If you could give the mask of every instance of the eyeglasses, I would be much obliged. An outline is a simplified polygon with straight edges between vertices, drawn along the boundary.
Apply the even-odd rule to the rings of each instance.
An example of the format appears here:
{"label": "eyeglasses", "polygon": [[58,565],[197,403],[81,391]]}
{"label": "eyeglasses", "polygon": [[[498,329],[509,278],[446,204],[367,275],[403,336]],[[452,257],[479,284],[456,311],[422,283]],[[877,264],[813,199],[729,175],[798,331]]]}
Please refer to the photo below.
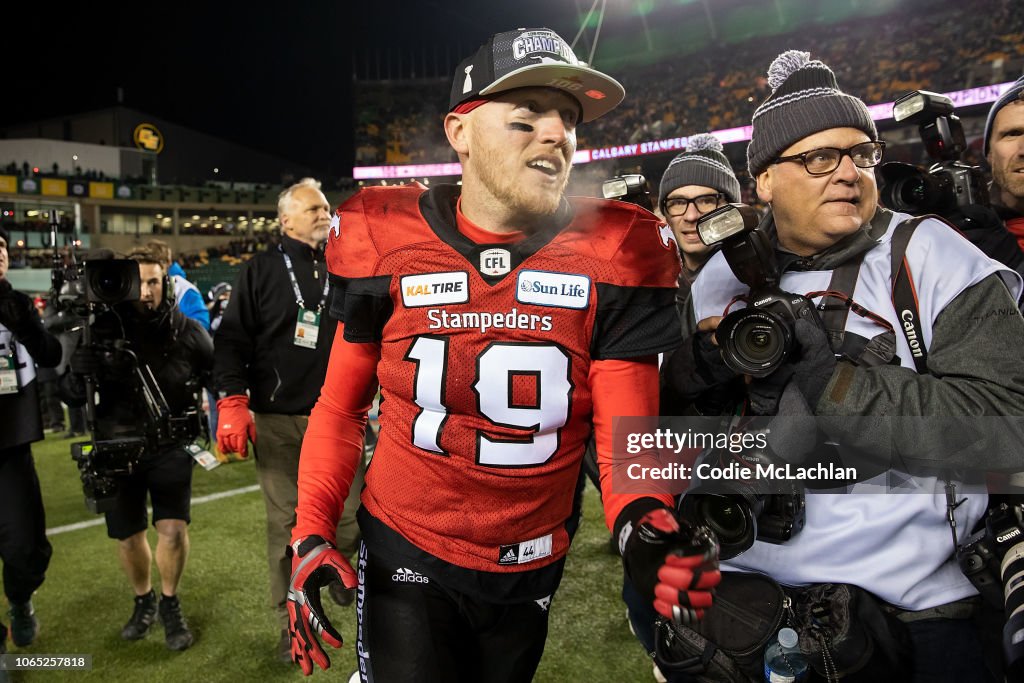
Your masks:
{"label": "eyeglasses", "polygon": [[777,157],[773,163],[779,163],[789,161],[797,161],[802,163],[807,173],[813,176],[820,176],[829,174],[835,171],[839,166],[843,157],[848,155],[856,166],[860,168],[872,168],[880,163],[885,145],[884,141],[868,141],[844,149],[825,147],[811,150],[803,153],[781,157]]}
{"label": "eyeglasses", "polygon": [[699,196],[694,198],[674,197],[666,199],[663,204],[663,213],[668,216],[676,217],[683,216],[687,211],[692,202],[699,214],[703,215],[713,210],[718,207],[720,202],[723,197],[723,193],[715,193]]}

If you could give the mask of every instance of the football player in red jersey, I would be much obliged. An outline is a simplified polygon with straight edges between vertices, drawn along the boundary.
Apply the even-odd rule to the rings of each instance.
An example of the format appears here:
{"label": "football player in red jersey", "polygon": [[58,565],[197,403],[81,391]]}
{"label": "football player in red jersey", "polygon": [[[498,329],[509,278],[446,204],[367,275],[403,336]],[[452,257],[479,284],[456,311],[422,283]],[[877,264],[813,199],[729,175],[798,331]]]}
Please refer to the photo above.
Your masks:
{"label": "football player in red jersey", "polygon": [[[622,415],[658,415],[657,354],[679,343],[673,299],[679,263],[674,244],[663,244],[655,216],[628,203],[563,197],[576,145],[575,126],[604,114],[622,101],[624,90],[615,80],[580,63],[562,38],[549,29],[523,29],[495,35],[456,70],[445,131],[463,166],[462,186],[365,188],[338,209],[327,248],[333,288],[331,311],[339,322],[328,373],[303,443],[289,604],[293,657],[307,674],[330,663],[316,636],[337,647],[342,639],[320,609],[319,588],[334,577],[357,590],[357,651],[362,681],[530,681],[543,652],[549,609],[578,519],[581,457],[592,430],[597,441],[607,523],[620,541],[628,576],[662,615],[687,623],[701,617],[719,580],[716,546],[676,520],[670,496],[615,493],[611,480],[612,417]],[[365,543],[355,572],[329,542],[362,449],[366,414],[380,383],[380,438],[368,473],[358,516]]]}

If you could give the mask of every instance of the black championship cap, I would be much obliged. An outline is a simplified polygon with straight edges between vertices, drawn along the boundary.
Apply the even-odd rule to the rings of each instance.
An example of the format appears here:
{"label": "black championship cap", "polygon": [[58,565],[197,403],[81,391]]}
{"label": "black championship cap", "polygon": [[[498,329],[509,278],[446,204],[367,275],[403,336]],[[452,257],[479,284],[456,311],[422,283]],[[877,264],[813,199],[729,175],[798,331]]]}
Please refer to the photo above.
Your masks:
{"label": "black championship cap", "polygon": [[569,45],[554,31],[544,28],[529,28],[496,34],[471,57],[463,61],[456,70],[453,80],[450,102],[450,111],[466,100],[524,87],[550,87],[565,91],[580,103],[584,122],[593,120],[608,112],[621,102],[625,94],[622,85],[612,78],[590,67],[578,60]]}

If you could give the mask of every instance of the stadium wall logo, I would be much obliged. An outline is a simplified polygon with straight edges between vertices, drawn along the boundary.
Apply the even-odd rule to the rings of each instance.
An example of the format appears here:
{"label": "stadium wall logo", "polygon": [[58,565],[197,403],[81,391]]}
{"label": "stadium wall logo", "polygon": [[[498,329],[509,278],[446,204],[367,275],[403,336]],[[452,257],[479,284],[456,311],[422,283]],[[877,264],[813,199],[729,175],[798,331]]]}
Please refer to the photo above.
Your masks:
{"label": "stadium wall logo", "polygon": [[541,54],[548,54],[553,55],[560,61],[576,64],[575,57],[568,45],[555,33],[547,31],[536,31],[522,34],[512,42],[512,51],[514,59],[518,61]]}
{"label": "stadium wall logo", "polygon": [[582,275],[558,273],[542,271],[525,270],[518,273],[516,301],[544,306],[577,309],[583,309],[588,305],[591,285],[589,278]]}
{"label": "stadium wall logo", "polygon": [[492,276],[504,275],[510,272],[511,256],[509,251],[505,249],[495,248],[483,250],[480,255],[480,263],[479,267],[482,274]]}
{"label": "stadium wall logo", "polygon": [[468,302],[468,274],[464,272],[445,272],[401,277],[400,288],[404,305],[408,308]]}

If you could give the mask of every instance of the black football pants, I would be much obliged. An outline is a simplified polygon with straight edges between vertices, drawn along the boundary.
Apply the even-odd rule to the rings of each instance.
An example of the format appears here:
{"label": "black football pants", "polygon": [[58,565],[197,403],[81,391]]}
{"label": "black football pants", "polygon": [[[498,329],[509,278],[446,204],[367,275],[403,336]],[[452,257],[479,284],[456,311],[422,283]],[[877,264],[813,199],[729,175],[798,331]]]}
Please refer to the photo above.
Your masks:
{"label": "black football pants", "polygon": [[359,627],[356,648],[361,681],[377,683],[527,683],[531,681],[542,655],[547,633],[550,598],[508,605],[484,602],[448,588],[406,566],[389,562],[367,551],[363,543],[356,569],[360,577],[356,608]]}
{"label": "black football pants", "polygon": [[3,563],[4,592],[11,603],[23,603],[30,599],[33,593],[43,582],[52,552],[52,548],[45,534],[45,516],[39,483],[29,443],[0,451],[0,557]]}

